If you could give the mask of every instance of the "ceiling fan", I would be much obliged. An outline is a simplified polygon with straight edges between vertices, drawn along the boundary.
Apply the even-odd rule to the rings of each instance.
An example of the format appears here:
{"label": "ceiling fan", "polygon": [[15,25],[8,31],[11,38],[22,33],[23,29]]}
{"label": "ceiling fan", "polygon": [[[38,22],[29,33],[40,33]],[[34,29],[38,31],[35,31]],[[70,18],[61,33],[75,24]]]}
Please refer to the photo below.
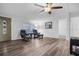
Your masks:
{"label": "ceiling fan", "polygon": [[39,12],[49,12],[47,13],[51,14],[53,9],[60,9],[64,7],[60,6],[53,6],[53,3],[46,3],[46,6],[41,5],[37,4],[34,5],[36,6],[38,6],[44,9]]}

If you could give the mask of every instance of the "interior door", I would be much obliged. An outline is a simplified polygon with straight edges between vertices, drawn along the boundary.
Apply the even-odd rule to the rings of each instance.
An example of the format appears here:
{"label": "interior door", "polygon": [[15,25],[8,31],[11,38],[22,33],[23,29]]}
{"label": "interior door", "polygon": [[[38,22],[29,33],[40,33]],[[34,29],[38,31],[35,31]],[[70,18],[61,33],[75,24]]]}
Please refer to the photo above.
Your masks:
{"label": "interior door", "polygon": [[4,41],[11,40],[11,18],[3,17],[0,16],[0,41]]}

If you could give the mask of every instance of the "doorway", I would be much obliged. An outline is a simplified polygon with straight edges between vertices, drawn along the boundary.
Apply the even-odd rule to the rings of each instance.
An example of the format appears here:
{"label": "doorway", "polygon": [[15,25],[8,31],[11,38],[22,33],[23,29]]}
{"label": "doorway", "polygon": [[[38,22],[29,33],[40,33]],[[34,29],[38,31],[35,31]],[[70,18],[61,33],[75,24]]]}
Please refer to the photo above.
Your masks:
{"label": "doorway", "polygon": [[11,18],[5,17],[0,16],[0,42],[3,41],[11,40]]}

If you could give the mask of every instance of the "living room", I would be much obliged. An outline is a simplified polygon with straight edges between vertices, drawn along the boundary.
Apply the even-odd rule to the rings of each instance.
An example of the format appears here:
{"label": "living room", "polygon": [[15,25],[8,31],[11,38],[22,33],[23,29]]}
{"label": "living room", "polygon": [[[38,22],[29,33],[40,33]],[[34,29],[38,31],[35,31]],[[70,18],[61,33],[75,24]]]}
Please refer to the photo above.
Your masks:
{"label": "living room", "polygon": [[[70,38],[73,37],[78,37],[79,33],[78,34],[79,30],[78,31],[79,27],[78,21],[79,17],[79,9],[76,7],[79,7],[79,4],[77,3],[72,4],[74,3],[36,3],[38,4],[32,3],[0,3],[0,26],[1,24],[0,29],[0,42],[1,40],[0,45],[0,55],[3,56],[62,56],[60,55],[65,56],[70,56],[73,54],[70,54],[70,45],[69,41],[70,43]],[[47,10],[49,11],[46,11],[46,9],[43,11],[40,10],[45,9],[40,7],[41,6],[46,6],[47,4]],[[22,35],[21,30],[24,30],[25,31],[23,36],[20,35]],[[34,30],[38,33],[36,34],[34,34],[33,30]],[[49,10],[52,6],[53,10]]]}

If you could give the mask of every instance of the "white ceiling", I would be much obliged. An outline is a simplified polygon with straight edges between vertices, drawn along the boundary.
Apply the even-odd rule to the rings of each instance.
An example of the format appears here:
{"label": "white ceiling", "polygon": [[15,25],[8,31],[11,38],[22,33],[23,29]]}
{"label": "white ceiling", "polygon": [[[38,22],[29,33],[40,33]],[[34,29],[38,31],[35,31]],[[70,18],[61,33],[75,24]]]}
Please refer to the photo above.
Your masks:
{"label": "white ceiling", "polygon": [[[35,17],[47,17],[49,14],[45,12],[41,13],[40,12],[42,9],[40,7],[36,6],[32,3],[0,3],[0,15],[12,17],[26,18]],[[70,4],[66,3],[59,3],[61,4],[57,3],[54,3],[55,7],[56,5],[59,6],[63,6],[63,9],[56,10],[52,10],[52,15],[51,13],[50,17],[54,16],[52,17],[65,17],[68,13],[69,12],[73,13],[71,14],[77,13],[78,16],[79,12],[79,4],[77,3],[72,3],[74,4],[68,3]],[[41,4],[44,5],[46,4]]]}

